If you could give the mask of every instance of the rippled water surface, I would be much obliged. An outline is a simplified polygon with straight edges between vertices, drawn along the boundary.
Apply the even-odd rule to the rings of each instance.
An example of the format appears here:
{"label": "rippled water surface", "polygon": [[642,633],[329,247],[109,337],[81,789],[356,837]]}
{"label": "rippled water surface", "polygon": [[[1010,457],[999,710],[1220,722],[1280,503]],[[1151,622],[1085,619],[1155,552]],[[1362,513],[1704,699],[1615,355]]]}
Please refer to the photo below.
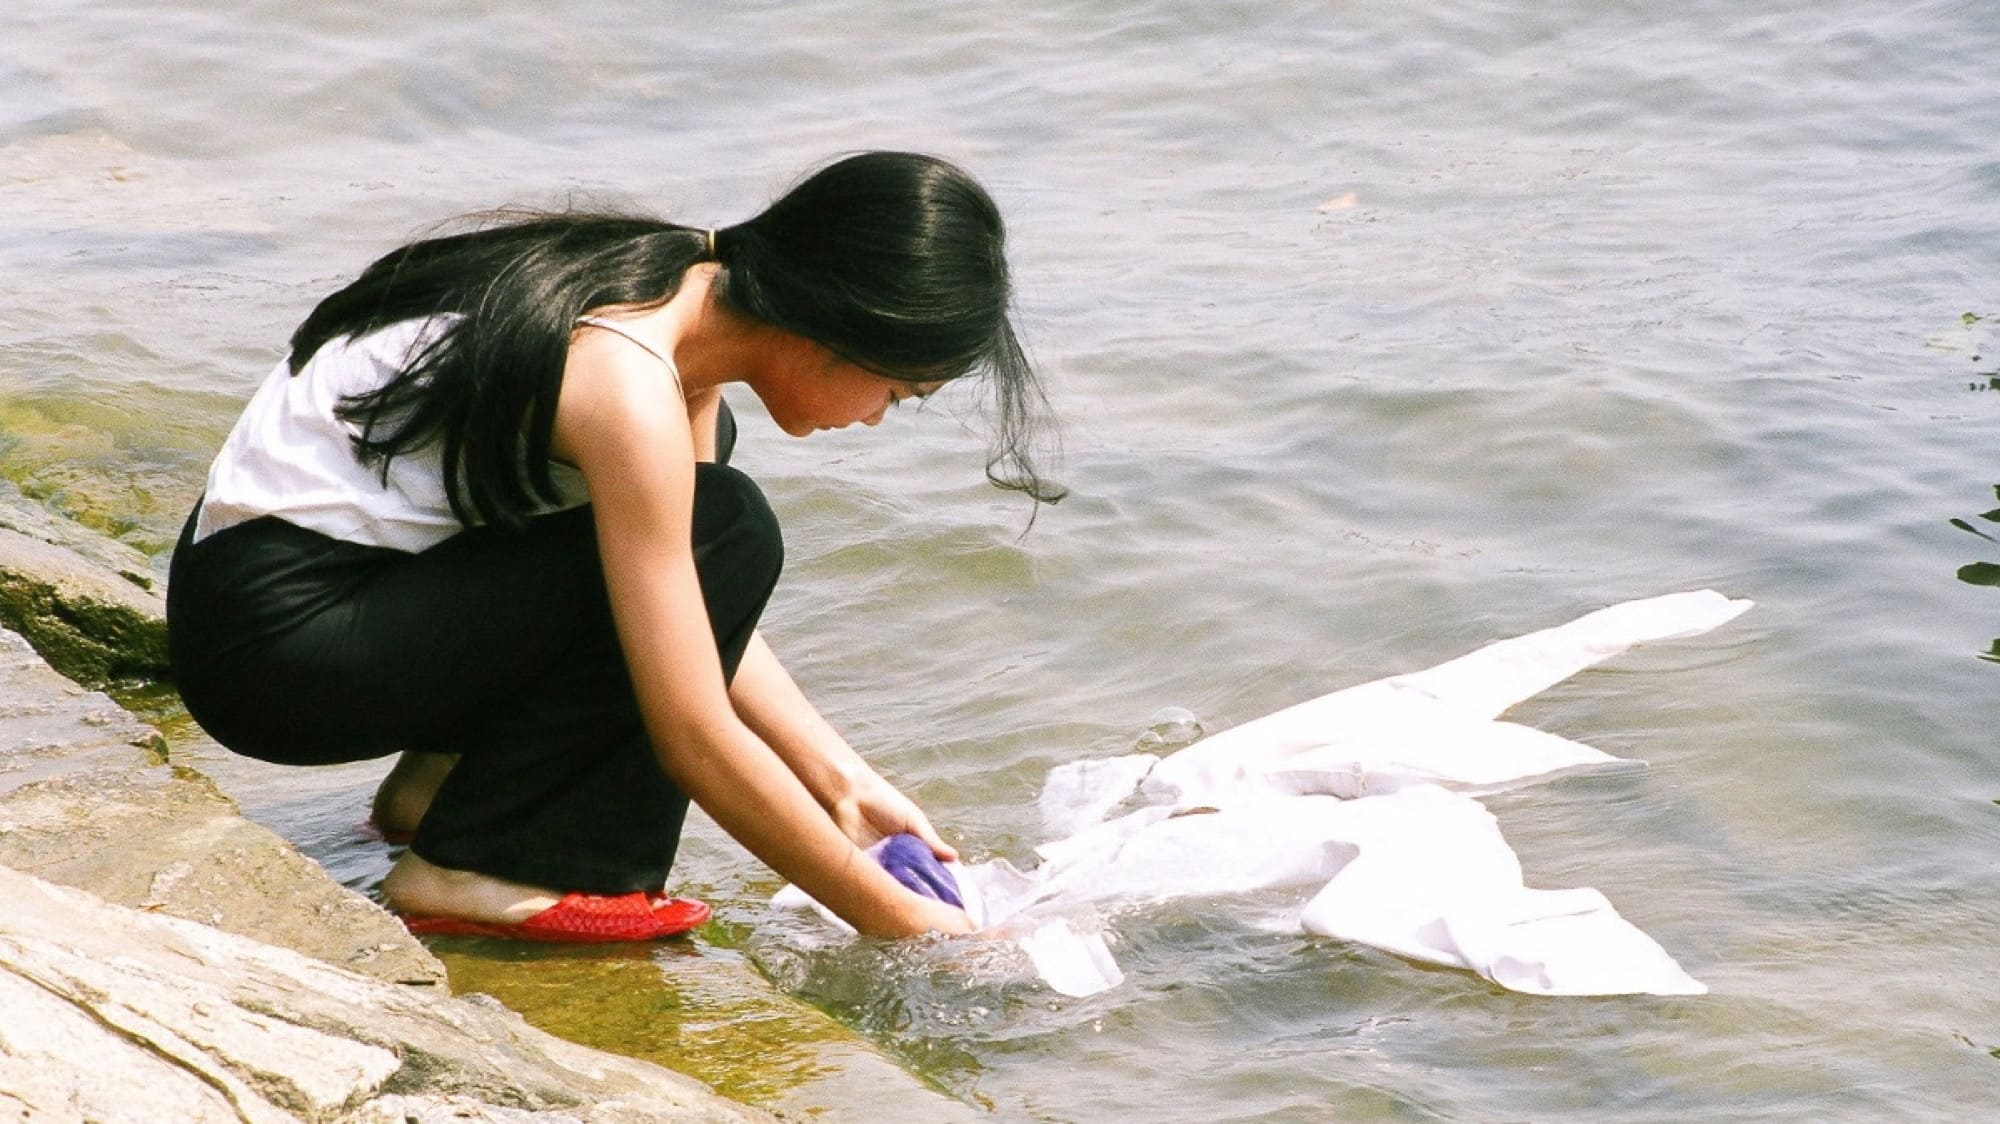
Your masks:
{"label": "rippled water surface", "polygon": [[[1710,637],[1643,650],[1534,699],[1512,716],[1651,764],[1645,773],[1554,782],[1490,801],[1536,886],[1595,885],[1714,989],[1703,999],[1537,1000],[1335,942],[1252,933],[1222,910],[1166,909],[1117,922],[1126,985],[1087,1001],[1060,1000],[999,964],[931,948],[811,950],[762,904],[771,876],[704,827],[682,873],[730,922],[717,935],[971,1104],[1005,1120],[1972,1119],[2000,1091],[2000,810],[1993,722],[1999,621],[1996,432],[2000,432],[2000,22],[1990,2],[1281,4],[745,5],[121,3],[49,2],[0,15],[0,472],[31,497],[161,553],[236,411],[313,299],[390,245],[449,215],[502,203],[624,198],[706,224],[743,218],[812,160],[857,146],[934,149],[975,168],[1009,214],[1025,327],[1066,423],[1068,502],[1039,515],[983,486],[969,391],[871,432],[785,439],[745,399],[742,461],[766,486],[787,527],[790,562],[767,631],[830,715],[973,853],[1024,860],[1039,836],[1032,796],[1052,764],[1128,750],[1160,707],[1185,706],[1212,729],[1626,598],[1710,585],[1760,605]],[[313,777],[217,765],[248,805],[362,886],[387,859],[353,834],[371,773]],[[655,1049],[622,1012],[606,1031],[635,1054]]]}

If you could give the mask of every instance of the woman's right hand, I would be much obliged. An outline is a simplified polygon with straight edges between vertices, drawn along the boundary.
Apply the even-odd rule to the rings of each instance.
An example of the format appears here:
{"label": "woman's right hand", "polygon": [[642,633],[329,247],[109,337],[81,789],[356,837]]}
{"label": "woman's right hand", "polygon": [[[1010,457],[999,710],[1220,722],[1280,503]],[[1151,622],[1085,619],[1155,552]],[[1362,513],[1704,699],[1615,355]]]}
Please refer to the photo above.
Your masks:
{"label": "woman's right hand", "polygon": [[958,907],[905,890],[905,894],[916,903],[903,914],[913,927],[910,935],[920,935],[926,932],[935,932],[946,935],[966,935],[974,932],[975,928],[968,913]]}

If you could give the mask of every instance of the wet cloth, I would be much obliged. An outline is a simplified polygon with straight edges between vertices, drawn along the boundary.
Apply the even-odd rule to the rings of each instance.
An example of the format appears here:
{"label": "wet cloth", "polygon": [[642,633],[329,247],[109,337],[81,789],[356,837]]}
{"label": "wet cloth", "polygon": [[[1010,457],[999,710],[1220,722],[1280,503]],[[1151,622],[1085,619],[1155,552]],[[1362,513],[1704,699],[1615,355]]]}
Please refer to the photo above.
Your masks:
{"label": "wet cloth", "polygon": [[964,909],[964,903],[959,894],[955,877],[919,837],[906,833],[898,833],[884,839],[869,849],[869,854],[900,884],[916,893]]}
{"label": "wet cloth", "polygon": [[[1089,995],[1123,979],[1104,938],[1104,925],[1120,911],[1184,901],[1222,902],[1268,891],[1293,890],[1295,904],[1250,918],[1275,931],[1306,932],[1368,944],[1414,960],[1466,969],[1513,990],[1547,995],[1702,994],[1706,989],[1593,889],[1528,889],[1518,860],[1478,796],[1584,767],[1634,766],[1581,743],[1497,719],[1506,708],[1636,644],[1700,634],[1735,617],[1751,604],[1704,590],[1615,605],[1562,626],[1499,642],[1437,667],[1341,690],[1214,735],[1164,758],[1141,754],[1070,764],[1051,771],[1040,802],[1055,840],[1036,848],[1039,864],[1024,872],[1003,861],[946,866],[979,929],[1018,942],[1048,986],[1065,995]],[[778,901],[805,906],[811,899],[788,887]]]}

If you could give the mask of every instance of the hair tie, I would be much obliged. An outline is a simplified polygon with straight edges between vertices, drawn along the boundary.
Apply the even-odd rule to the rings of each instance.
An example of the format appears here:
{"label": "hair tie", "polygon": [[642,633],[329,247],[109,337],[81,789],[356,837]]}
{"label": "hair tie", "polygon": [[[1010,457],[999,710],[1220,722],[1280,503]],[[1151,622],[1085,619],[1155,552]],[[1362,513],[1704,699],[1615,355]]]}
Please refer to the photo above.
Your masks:
{"label": "hair tie", "polygon": [[705,249],[704,260],[712,261],[719,260],[717,252],[716,233],[712,227],[703,231],[705,238]]}

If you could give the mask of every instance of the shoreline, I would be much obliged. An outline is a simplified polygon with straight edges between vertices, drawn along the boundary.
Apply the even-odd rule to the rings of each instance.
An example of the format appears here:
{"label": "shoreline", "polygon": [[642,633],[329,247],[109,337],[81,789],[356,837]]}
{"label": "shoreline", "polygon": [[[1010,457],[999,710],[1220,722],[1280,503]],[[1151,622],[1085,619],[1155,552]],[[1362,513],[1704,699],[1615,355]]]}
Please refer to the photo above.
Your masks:
{"label": "shoreline", "polygon": [[[191,1114],[202,1096],[220,1097],[234,1119],[251,1103],[296,1120],[721,1120],[890,1118],[897,1107],[926,1119],[973,1118],[972,1109],[928,1085],[831,1017],[780,992],[733,952],[691,949],[660,962],[627,956],[627,987],[696,997],[689,1016],[757,1024],[738,1046],[769,1042],[774,1021],[808,1055],[791,1087],[759,1089],[754,1104],[729,1099],[681,1070],[550,1034],[484,991],[455,996],[445,964],[371,899],[342,885],[284,838],[253,820],[156,727],[101,692],[116,677],[158,678],[164,671],[164,605],[143,554],[38,509],[17,495],[0,495],[0,673],[9,703],[0,718],[0,877],[37,908],[0,921],[0,1025],[37,1028],[25,1038],[0,1037],[0,1106],[17,1102],[58,1120],[88,1104],[90,1120],[160,1119],[168,1089],[196,1078],[172,1113]],[[261,1026],[271,1019],[314,1031],[275,1061],[235,1040],[202,1041],[217,1019]],[[319,999],[350,991],[359,1009],[296,1011],[286,1005],[308,977]],[[249,994],[230,981],[265,963],[283,963],[278,996]],[[130,978],[91,975],[107,958],[83,937],[114,933]],[[123,1059],[132,1037],[195,1046]],[[508,978],[482,972],[481,989],[507,991]],[[111,1056],[137,1068],[114,1080]],[[186,965],[212,956],[210,973]],[[533,958],[512,982],[531,979]],[[762,1053],[738,1069],[766,1066]]]}

